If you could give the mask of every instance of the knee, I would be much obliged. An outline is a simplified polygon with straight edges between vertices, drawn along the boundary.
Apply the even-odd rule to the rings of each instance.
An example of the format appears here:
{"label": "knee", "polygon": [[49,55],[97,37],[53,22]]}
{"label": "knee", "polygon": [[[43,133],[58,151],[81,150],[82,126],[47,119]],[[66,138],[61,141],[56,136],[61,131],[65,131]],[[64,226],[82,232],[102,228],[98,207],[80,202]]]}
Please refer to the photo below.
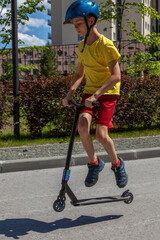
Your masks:
{"label": "knee", "polygon": [[97,133],[96,131],[96,138],[101,144],[103,141],[104,137],[102,133],[98,131]]}
{"label": "knee", "polygon": [[105,141],[105,143],[108,142],[108,134],[104,131],[96,131],[96,138],[99,142],[103,144]]}
{"label": "knee", "polygon": [[86,129],[85,126],[80,123],[78,125],[78,131],[80,135],[84,134]]}
{"label": "knee", "polygon": [[88,129],[88,124],[86,120],[84,119],[80,119],[79,123],[78,124],[78,131],[80,135],[80,136],[84,136],[84,135],[88,134],[89,130]]}

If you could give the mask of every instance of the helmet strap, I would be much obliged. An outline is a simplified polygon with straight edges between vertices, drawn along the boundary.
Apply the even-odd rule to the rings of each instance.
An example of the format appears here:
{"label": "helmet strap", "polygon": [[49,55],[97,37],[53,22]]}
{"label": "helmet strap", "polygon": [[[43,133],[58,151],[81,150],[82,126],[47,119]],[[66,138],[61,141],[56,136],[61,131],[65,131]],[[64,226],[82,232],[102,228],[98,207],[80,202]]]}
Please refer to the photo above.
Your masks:
{"label": "helmet strap", "polygon": [[84,17],[87,28],[87,32],[85,36],[83,48],[81,51],[82,52],[83,52],[87,41],[87,39],[89,35],[91,29],[96,23],[96,19],[95,21],[90,27],[88,26],[87,17],[86,16]]}

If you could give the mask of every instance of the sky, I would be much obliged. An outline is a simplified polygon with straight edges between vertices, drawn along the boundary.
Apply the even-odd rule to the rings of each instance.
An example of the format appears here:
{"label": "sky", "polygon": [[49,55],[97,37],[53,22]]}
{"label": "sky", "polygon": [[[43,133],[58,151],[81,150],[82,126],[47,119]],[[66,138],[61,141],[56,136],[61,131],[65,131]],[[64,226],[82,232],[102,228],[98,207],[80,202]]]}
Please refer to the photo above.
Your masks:
{"label": "sky", "polygon": [[[52,27],[48,26],[48,19],[52,19],[51,18],[47,13],[47,10],[51,8],[51,5],[46,1],[48,0],[44,0],[44,5],[46,9],[46,11],[33,13],[34,14],[30,15],[29,21],[24,25],[19,26],[18,29],[18,37],[26,44],[20,45],[19,46],[19,47],[23,47],[34,46],[34,45],[39,46],[44,46],[48,41],[48,32],[51,32],[51,28]],[[17,0],[17,4],[18,6],[22,4],[23,4],[24,0]],[[2,49],[4,45],[3,46],[0,42],[0,49]],[[5,14],[6,10],[5,8],[3,11],[3,14]],[[11,48],[11,44],[7,46],[7,48]]]}

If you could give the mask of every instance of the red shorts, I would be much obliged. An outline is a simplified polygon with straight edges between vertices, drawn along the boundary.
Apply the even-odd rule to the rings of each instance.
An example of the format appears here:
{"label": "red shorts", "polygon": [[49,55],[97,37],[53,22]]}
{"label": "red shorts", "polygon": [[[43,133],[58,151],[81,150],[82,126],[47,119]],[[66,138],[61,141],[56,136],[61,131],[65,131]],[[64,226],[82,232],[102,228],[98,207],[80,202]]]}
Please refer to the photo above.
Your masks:
{"label": "red shorts", "polygon": [[[100,107],[99,108],[93,107],[92,109],[84,106],[80,111],[80,113],[84,113],[85,112],[91,114],[93,118],[95,114],[98,111],[97,125],[98,124],[104,125],[108,127],[111,125],[111,119],[115,109],[115,107],[117,100],[117,95],[101,95],[103,96],[99,97],[97,101],[100,103]],[[82,103],[86,100],[85,99],[91,96],[91,94],[83,94]]]}

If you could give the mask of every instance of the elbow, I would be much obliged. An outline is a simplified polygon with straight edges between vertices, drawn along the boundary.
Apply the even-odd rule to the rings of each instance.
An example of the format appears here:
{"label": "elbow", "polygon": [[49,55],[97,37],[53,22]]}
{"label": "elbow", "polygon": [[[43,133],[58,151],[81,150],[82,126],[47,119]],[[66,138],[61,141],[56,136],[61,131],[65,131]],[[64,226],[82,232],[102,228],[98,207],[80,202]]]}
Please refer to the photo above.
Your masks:
{"label": "elbow", "polygon": [[116,73],[117,77],[117,83],[121,81],[121,72],[120,69],[117,75]]}
{"label": "elbow", "polygon": [[121,81],[121,75],[117,74],[119,75],[115,76],[115,82],[117,83]]}
{"label": "elbow", "polygon": [[121,76],[118,76],[117,81],[118,82],[122,81],[121,80]]}
{"label": "elbow", "polygon": [[83,79],[84,75],[83,73],[76,73],[75,78],[78,79]]}
{"label": "elbow", "polygon": [[120,71],[116,71],[118,72],[115,72],[112,74],[111,75],[112,80],[113,78],[114,84],[116,84],[121,81],[121,72]]}

